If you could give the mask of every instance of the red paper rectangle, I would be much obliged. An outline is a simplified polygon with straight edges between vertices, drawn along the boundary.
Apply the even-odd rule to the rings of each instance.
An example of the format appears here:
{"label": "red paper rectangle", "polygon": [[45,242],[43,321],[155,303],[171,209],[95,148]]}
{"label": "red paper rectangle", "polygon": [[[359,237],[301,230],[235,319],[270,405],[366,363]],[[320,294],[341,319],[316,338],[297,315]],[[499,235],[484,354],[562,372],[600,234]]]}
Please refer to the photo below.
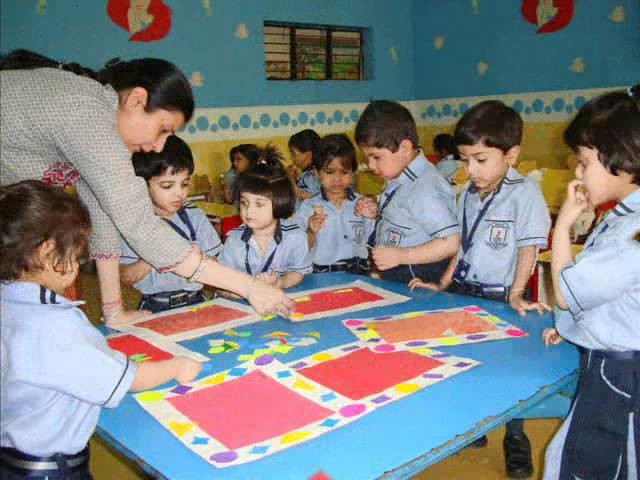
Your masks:
{"label": "red paper rectangle", "polygon": [[425,340],[450,336],[465,335],[498,330],[495,326],[478,316],[468,312],[457,311],[453,312],[426,314],[418,316],[368,324],[372,328],[388,343],[404,342],[414,340]]}
{"label": "red paper rectangle", "polygon": [[334,412],[311,401],[287,388],[260,371],[256,370],[240,378],[180,396],[169,398],[167,401],[207,433],[230,449],[234,449],[260,442],[297,429],[330,416]]}
{"label": "red paper rectangle", "polygon": [[211,305],[197,310],[196,312],[189,311],[172,315],[161,316],[153,319],[136,324],[136,327],[145,328],[166,336],[182,333],[220,324],[248,316],[249,314],[243,311],[218,305]]}
{"label": "red paper rectangle", "polygon": [[414,378],[443,364],[438,360],[411,352],[404,351],[385,353],[376,353],[364,348],[334,360],[329,360],[313,366],[298,370],[299,373],[312,380],[351,399],[356,400],[381,392],[389,388]]}
{"label": "red paper rectangle", "polygon": [[157,347],[142,339],[132,335],[124,335],[122,336],[114,337],[107,340],[109,346],[113,349],[124,353],[127,357],[131,357],[142,354],[146,355],[148,361],[159,361],[173,358],[173,355]]}
{"label": "red paper rectangle", "polygon": [[384,297],[367,291],[357,287],[351,288],[339,289],[315,293],[308,295],[311,300],[297,303],[295,313],[306,315],[340,309],[377,301],[385,299]]}

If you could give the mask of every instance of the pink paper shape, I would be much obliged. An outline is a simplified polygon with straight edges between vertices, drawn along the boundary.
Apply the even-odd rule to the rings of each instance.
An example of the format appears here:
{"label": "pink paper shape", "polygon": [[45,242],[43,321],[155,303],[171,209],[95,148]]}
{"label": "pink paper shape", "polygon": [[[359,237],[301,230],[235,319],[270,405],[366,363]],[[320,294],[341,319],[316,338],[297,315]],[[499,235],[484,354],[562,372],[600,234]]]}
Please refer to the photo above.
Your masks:
{"label": "pink paper shape", "polygon": [[263,441],[298,429],[332,415],[334,412],[315,403],[287,388],[260,371],[256,370],[240,378],[193,392],[185,395],[173,397],[166,400],[208,434],[232,450]]}
{"label": "pink paper shape", "polygon": [[298,371],[302,375],[355,401],[383,391],[398,384],[412,379],[443,364],[441,361],[414,353],[406,351],[387,353],[375,353],[366,348],[363,348],[336,359],[324,362]]}
{"label": "pink paper shape", "polygon": [[376,323],[369,323],[368,326],[373,329],[388,343],[404,342],[414,340],[425,340],[456,335],[464,335],[499,330],[495,326],[478,316],[468,312],[456,311],[457,312],[436,313]]}
{"label": "pink paper shape", "polygon": [[[309,301],[297,303],[295,313],[307,315],[350,307],[363,304],[384,300],[384,297],[367,291],[361,288],[356,287],[352,287],[314,293],[306,296],[310,297]],[[342,290],[351,290],[345,291],[339,292]]]}
{"label": "pink paper shape", "polygon": [[243,311],[218,305],[213,305],[198,309],[194,312],[189,311],[172,315],[161,316],[153,319],[136,324],[136,327],[145,328],[166,336],[182,333],[220,324],[248,316],[249,314]]}

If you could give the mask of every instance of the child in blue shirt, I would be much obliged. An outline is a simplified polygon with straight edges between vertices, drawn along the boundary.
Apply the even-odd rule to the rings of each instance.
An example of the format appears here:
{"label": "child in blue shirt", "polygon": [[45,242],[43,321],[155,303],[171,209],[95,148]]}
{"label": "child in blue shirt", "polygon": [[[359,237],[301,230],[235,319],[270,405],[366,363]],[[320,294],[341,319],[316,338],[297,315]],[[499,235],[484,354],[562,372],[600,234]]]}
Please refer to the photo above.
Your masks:
{"label": "child in blue shirt", "polygon": [[261,149],[257,146],[253,144],[243,144],[235,146],[231,149],[229,154],[231,167],[224,176],[224,195],[225,203],[230,204],[237,204],[238,200],[237,185],[236,186],[237,177],[255,165],[261,153]]}
{"label": "child in blue shirt", "polygon": [[433,149],[439,159],[436,165],[437,170],[441,173],[450,184],[454,184],[454,178],[459,168],[462,164],[456,143],[452,135],[448,134],[440,134],[435,136],[432,143]]}
{"label": "child in blue shirt", "polygon": [[256,166],[239,177],[238,182],[238,189],[240,197],[240,213],[244,224],[229,233],[219,258],[221,264],[241,271],[283,289],[290,288],[300,283],[305,274],[313,271],[305,232],[297,224],[286,221],[294,212],[295,196],[292,184],[282,164],[280,154],[271,147],[266,147]]}
{"label": "child in blue shirt", "polygon": [[[543,195],[537,183],[520,175],[513,167],[519,156],[523,127],[522,119],[516,111],[499,101],[492,100],[479,103],[466,112],[456,126],[454,137],[471,181],[461,193],[458,203],[458,219],[462,226],[462,242],[457,257],[438,284],[430,284],[415,280],[409,285],[438,291],[449,289],[458,293],[482,297],[507,303],[522,316],[531,309],[541,313],[550,307],[525,299],[526,286],[535,264],[538,249],[546,247],[551,221]],[[512,477],[524,478],[533,474],[530,445],[520,418],[508,422],[504,443],[507,473]],[[482,437],[476,446],[486,445],[486,437]]]}
{"label": "child in blue shirt", "polygon": [[318,174],[322,188],[320,193],[302,203],[297,211],[296,218],[302,229],[307,232],[309,247],[312,252],[314,273],[342,271],[359,274],[368,274],[368,253],[366,241],[373,230],[374,220],[355,215],[355,205],[361,196],[352,190],[353,176],[357,169],[356,153],[353,145],[346,135],[335,134],[324,137],[319,141],[313,156],[313,167]]}
{"label": "child in blue shirt", "polygon": [[289,149],[293,163],[291,171],[294,177],[296,198],[300,201],[308,199],[320,192],[321,185],[317,173],[313,167],[313,154],[320,137],[313,129],[305,129],[291,136],[288,143]]}
{"label": "child in blue shirt", "polygon": [[[555,312],[555,328],[548,329],[542,334],[546,345],[555,344],[564,339],[576,345],[580,351],[580,373],[577,391],[571,411],[547,449],[544,480],[603,479],[637,479],[640,469],[640,314],[640,239],[640,84],[628,90],[608,93],[593,99],[584,105],[565,131],[565,142],[577,155],[576,180],[569,183],[567,198],[558,216],[554,230],[552,254],[552,278],[558,307]],[[618,203],[587,239],[583,252],[573,260],[570,228],[583,210],[611,201]]]}
{"label": "child in blue shirt", "polygon": [[[194,170],[194,163],[191,150],[185,142],[176,136],[170,136],[161,152],[134,153],[132,160],[136,175],[146,180],[155,213],[166,221],[167,226],[173,229],[185,239],[198,245],[204,254],[216,258],[222,247],[220,239],[204,212],[193,205],[185,204],[191,176]],[[206,301],[202,284],[190,281],[171,272],[161,273],[140,258],[126,242],[122,241],[121,274],[124,283],[132,285],[143,294],[138,310],[148,310],[154,313]]]}
{"label": "child in blue shirt", "polygon": [[455,216],[455,195],[452,187],[425,157],[418,143],[417,127],[411,113],[399,103],[381,100],[369,104],[359,119],[355,133],[356,142],[367,157],[371,170],[389,182],[379,200],[380,204],[368,197],[361,198],[356,205],[355,214],[376,220],[375,232],[370,238],[370,245],[375,246],[371,257],[384,279],[406,283],[416,277],[437,283],[448,266],[449,260],[457,252],[460,242],[458,221]]}
{"label": "child in blue shirt", "polygon": [[26,478],[90,479],[88,442],[95,429],[101,408],[115,408],[127,392],[150,389],[173,379],[185,383],[192,381],[201,369],[200,363],[183,356],[164,361],[136,364],[121,353],[110,349],[105,339],[78,307],[82,302],[68,300],[61,295],[76,279],[80,263],[85,256],[90,230],[89,212],[78,200],[67,195],[64,191],[38,181],[25,181],[0,188],[0,314],[2,321],[0,325],[0,478],[10,480]]}

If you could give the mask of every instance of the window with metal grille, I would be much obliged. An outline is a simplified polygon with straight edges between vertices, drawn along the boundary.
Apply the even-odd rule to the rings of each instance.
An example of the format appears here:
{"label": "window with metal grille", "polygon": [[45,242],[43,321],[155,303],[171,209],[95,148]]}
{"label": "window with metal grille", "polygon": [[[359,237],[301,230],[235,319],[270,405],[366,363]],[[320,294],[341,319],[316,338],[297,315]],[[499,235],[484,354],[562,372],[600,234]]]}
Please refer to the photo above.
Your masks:
{"label": "window with metal grille", "polygon": [[346,27],[339,27],[295,24],[276,22],[264,22],[264,41],[266,76],[267,80],[364,80],[363,49],[363,29]]}

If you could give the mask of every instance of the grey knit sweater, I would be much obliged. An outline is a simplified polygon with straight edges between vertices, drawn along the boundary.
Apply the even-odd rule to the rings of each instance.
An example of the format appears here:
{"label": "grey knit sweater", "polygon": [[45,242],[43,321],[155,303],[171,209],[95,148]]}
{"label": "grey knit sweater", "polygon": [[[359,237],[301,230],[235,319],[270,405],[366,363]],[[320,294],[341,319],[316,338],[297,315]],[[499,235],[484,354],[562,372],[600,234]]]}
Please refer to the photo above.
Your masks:
{"label": "grey knit sweater", "polygon": [[37,179],[63,187],[76,183],[78,194],[90,211],[93,230],[90,247],[93,258],[116,258],[120,256],[120,234],[142,258],[158,269],[171,268],[181,262],[189,253],[191,246],[154,213],[144,179],[135,176],[129,152],[118,133],[116,119],[119,95],[109,86],[103,86],[97,82],[65,71],[49,68],[31,70],[8,70],[0,72],[0,184],[5,185],[28,179]]}

